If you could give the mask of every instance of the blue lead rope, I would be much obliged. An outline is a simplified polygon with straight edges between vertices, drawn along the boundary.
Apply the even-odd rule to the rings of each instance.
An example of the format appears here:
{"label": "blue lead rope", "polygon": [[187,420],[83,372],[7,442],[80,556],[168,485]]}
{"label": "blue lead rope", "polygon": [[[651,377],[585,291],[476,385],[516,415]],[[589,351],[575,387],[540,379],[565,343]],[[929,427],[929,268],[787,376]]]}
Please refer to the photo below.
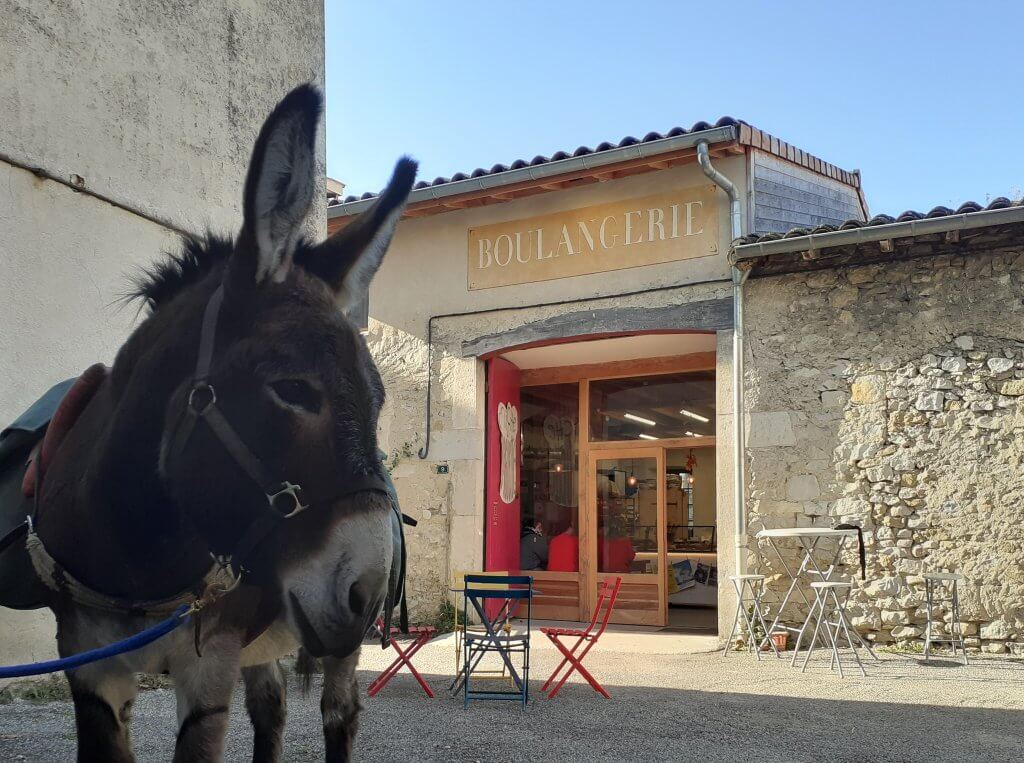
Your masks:
{"label": "blue lead rope", "polygon": [[24,677],[69,670],[94,662],[139,649],[155,641],[188,622],[191,618],[187,616],[190,610],[190,605],[182,605],[167,619],[157,624],[121,641],[64,658],[42,662],[4,667],[0,667],[0,679]]}

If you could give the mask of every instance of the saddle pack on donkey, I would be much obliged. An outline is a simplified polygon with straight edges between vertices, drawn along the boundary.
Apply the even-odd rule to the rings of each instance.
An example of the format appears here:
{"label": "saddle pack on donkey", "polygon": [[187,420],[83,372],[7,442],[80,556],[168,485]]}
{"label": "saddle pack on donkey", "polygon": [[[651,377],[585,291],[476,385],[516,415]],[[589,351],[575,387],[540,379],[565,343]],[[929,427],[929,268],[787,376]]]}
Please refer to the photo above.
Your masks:
{"label": "saddle pack on donkey", "polygon": [[35,572],[24,541],[33,507],[35,488],[49,459],[107,373],[103,364],[95,364],[79,377],[65,380],[53,386],[14,421],[0,432],[0,606],[18,609],[35,609],[43,606],[44,587]]}

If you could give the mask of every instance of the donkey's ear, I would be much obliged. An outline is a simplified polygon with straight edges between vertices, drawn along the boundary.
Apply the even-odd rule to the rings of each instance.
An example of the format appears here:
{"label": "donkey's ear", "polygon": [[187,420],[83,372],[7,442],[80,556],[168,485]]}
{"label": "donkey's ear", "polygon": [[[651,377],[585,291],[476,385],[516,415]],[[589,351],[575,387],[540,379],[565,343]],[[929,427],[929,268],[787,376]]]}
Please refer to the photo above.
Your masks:
{"label": "donkey's ear", "polygon": [[314,86],[306,84],[294,89],[281,101],[265,121],[255,144],[244,187],[244,220],[232,266],[237,275],[251,283],[261,283],[269,277],[276,281],[283,280],[291,266],[291,261],[315,192],[315,150],[316,132],[322,109],[322,96]]}
{"label": "donkey's ear", "polygon": [[403,157],[398,162],[388,185],[372,206],[362,213],[340,231],[317,246],[300,252],[296,260],[303,268],[327,282],[337,293],[340,306],[346,310],[358,301],[369,285],[381,262],[404,209],[416,175],[417,163],[408,157]]}

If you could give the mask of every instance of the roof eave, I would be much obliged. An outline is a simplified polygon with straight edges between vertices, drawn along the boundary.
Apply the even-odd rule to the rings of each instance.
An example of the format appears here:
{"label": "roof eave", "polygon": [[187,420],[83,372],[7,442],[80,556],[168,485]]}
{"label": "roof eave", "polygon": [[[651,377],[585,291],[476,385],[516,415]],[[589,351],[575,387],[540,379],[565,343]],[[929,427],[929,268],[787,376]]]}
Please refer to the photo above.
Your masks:
{"label": "roof eave", "polygon": [[971,212],[821,233],[732,246],[729,257],[730,262],[741,269],[752,267],[752,261],[779,255],[801,252],[817,252],[831,248],[860,245],[904,238],[1018,223],[1024,223],[1024,206],[1013,206],[999,209]]}
{"label": "roof eave", "polygon": [[[502,172],[416,189],[409,196],[409,205],[426,201],[435,201],[465,194],[485,192],[520,183],[534,181],[549,181],[555,177],[577,171],[602,168],[619,163],[639,159],[655,158],[660,155],[693,147],[703,140],[712,145],[733,142],[739,138],[737,126],[729,125],[621,147]],[[373,197],[331,206],[327,210],[328,219],[351,216],[359,213],[371,206],[377,197]]]}

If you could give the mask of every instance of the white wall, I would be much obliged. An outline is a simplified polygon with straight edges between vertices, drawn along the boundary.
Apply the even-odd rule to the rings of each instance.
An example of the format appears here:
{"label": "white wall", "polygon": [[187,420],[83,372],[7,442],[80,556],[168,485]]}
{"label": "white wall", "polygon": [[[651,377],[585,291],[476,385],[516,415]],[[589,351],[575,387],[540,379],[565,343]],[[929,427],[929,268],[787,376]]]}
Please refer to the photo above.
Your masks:
{"label": "white wall", "polygon": [[[31,0],[0,0],[0,219],[0,426],[5,425],[56,381],[79,373],[94,361],[110,362],[136,318],[136,308],[118,303],[129,286],[126,276],[177,244],[174,234],[141,217],[13,166],[11,162],[41,168],[60,178],[82,177],[88,189],[190,231],[233,231],[239,226],[242,181],[257,129],[276,101],[296,83],[323,80],[323,4],[318,0],[213,0],[191,4],[76,0],[48,4]],[[53,647],[50,615],[0,611],[0,663],[39,658]],[[310,220],[311,231],[323,231],[326,212],[322,204]],[[320,169],[325,161],[321,134]]]}

